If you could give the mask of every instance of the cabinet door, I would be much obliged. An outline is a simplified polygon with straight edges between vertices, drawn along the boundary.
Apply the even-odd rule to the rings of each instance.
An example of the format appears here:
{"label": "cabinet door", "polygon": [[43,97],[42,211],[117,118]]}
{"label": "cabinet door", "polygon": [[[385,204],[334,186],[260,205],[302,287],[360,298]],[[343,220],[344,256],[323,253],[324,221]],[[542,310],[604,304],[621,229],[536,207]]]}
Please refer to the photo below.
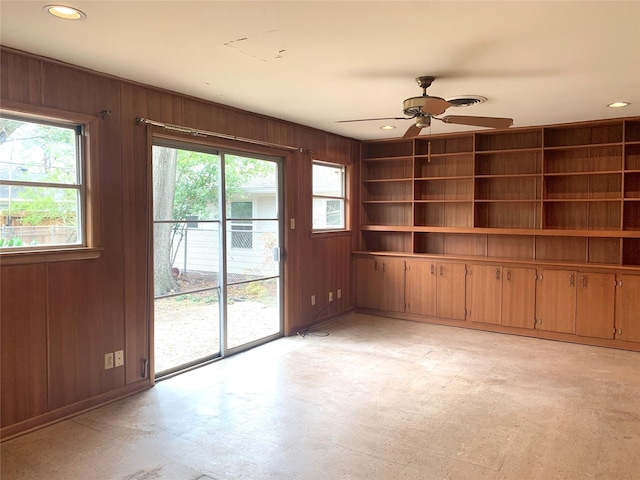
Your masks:
{"label": "cabinet door", "polygon": [[502,325],[506,326],[533,329],[535,324],[536,280],[536,272],[535,268],[503,267],[502,314]]}
{"label": "cabinet door", "polygon": [[382,261],[382,271],[383,281],[380,302],[380,310],[399,312],[404,312],[405,296],[404,297],[405,285],[405,264],[404,260],[391,258],[384,258]]}
{"label": "cabinet door", "polygon": [[627,341],[640,342],[640,276],[634,275],[620,275],[617,277],[618,283],[616,291],[616,313],[615,318],[616,334],[616,338]]}
{"label": "cabinet door", "polygon": [[577,272],[565,270],[541,270],[537,287],[536,302],[537,321],[535,329],[568,333],[575,333],[576,299],[576,276]]}
{"label": "cabinet door", "polygon": [[436,267],[437,275],[437,293],[436,300],[438,317],[460,320],[465,320],[465,265],[453,263],[437,263]]}
{"label": "cabinet door", "polygon": [[502,274],[502,267],[498,266],[484,265],[471,265],[468,277],[471,292],[470,319],[474,322],[497,324],[501,323]]}
{"label": "cabinet door", "polygon": [[582,336],[613,339],[615,290],[616,279],[614,274],[587,273],[579,272],[577,279],[577,303],[576,326],[576,334]]}
{"label": "cabinet door", "polygon": [[423,315],[432,316],[436,316],[436,263],[427,261],[407,260],[405,300],[406,306],[406,312]]}
{"label": "cabinet door", "polygon": [[380,309],[380,296],[382,285],[382,271],[380,262],[376,258],[370,257],[358,257],[356,260],[356,306],[364,308]]}

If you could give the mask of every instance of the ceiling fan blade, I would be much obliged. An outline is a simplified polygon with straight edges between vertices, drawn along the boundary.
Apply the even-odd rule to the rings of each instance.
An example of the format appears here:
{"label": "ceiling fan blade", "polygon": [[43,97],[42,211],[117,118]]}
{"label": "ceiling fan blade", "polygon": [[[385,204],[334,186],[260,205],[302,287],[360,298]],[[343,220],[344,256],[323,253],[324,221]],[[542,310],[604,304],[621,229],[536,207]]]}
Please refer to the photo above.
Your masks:
{"label": "ceiling fan blade", "polygon": [[424,104],[422,107],[422,112],[426,114],[433,115],[439,115],[445,112],[453,104],[443,99],[438,97],[426,97]]}
{"label": "ceiling fan blade", "polygon": [[417,126],[416,124],[412,124],[414,125],[411,125],[402,138],[405,139],[409,139],[419,135],[423,127]]}
{"label": "ceiling fan blade", "polygon": [[513,123],[513,119],[509,118],[490,117],[466,116],[452,115],[443,117],[439,119],[445,123],[494,128],[509,128]]}
{"label": "ceiling fan blade", "polygon": [[382,118],[375,118],[363,119],[347,120],[337,121],[334,123],[342,123],[359,122],[367,121],[388,120],[408,120],[414,118],[412,117],[384,117]]}

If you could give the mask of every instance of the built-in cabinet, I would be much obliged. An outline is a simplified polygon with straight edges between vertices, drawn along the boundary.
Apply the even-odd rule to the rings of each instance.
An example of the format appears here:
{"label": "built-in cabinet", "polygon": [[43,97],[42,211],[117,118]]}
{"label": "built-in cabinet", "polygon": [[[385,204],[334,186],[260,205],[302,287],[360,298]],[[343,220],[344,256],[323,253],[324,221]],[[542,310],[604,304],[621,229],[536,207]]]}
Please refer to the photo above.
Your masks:
{"label": "built-in cabinet", "polygon": [[437,290],[437,263],[433,261],[415,260],[411,259],[406,261],[407,268],[406,273],[405,310],[408,313],[429,316],[437,316],[436,300]]}
{"label": "built-in cabinet", "polygon": [[437,317],[457,320],[465,320],[465,265],[461,263],[443,262],[436,263],[437,278],[436,313]]}
{"label": "built-in cabinet", "polygon": [[356,257],[356,275],[357,289],[356,307],[374,309],[390,312],[402,312],[460,320],[465,320],[465,263],[437,262],[429,262],[418,260],[380,256]]}
{"label": "built-in cabinet", "polygon": [[636,275],[632,275],[622,274],[617,277],[616,299],[615,310],[615,328],[616,326],[615,338],[623,341],[640,342],[640,276]]}
{"label": "built-in cabinet", "polygon": [[541,330],[575,334],[576,303],[576,271],[566,270],[543,269],[539,271],[536,299],[536,329]]}
{"label": "built-in cabinet", "polygon": [[[558,125],[425,136],[414,138],[363,142],[361,166],[361,213],[357,256],[367,254],[405,259],[404,313],[434,318],[463,320],[471,327],[533,332],[551,338],[594,339],[617,343],[640,342],[640,286],[637,281],[640,276],[640,117]],[[447,275],[453,266],[459,271],[451,277]]]}
{"label": "built-in cabinet", "polygon": [[592,273],[578,272],[576,279],[576,335],[587,337],[614,339],[614,324],[616,279],[613,273]]}
{"label": "built-in cabinet", "polygon": [[485,265],[473,264],[468,267],[468,283],[470,290],[470,304],[467,313],[472,322],[483,323],[530,329],[534,328],[535,322],[535,292],[536,268],[504,267],[497,265]]}
{"label": "built-in cabinet", "polygon": [[405,262],[401,259],[385,257],[366,257],[356,259],[357,284],[356,291],[356,303],[358,307],[383,310],[393,312],[404,312],[404,291],[405,283],[404,274]]}
{"label": "built-in cabinet", "polygon": [[548,266],[534,267],[485,263],[439,262],[433,259],[412,256],[402,257],[357,253],[355,259],[357,290],[357,308],[410,319],[430,321],[437,319],[456,325],[551,338],[640,350],[640,274],[574,270]]}
{"label": "built-in cabinet", "polygon": [[508,327],[514,327],[528,329],[533,329],[535,324],[536,281],[537,275],[535,268],[525,267],[517,267],[509,266],[503,268],[502,294],[501,311],[501,325]]}

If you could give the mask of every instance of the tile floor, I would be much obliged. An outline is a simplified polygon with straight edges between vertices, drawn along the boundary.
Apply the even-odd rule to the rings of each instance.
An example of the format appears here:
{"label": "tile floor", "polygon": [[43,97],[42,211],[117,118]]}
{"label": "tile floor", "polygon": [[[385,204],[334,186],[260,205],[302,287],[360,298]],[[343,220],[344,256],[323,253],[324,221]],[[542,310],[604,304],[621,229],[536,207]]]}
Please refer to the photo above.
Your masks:
{"label": "tile floor", "polygon": [[518,479],[640,479],[640,353],[636,353],[352,314],[321,327],[331,335],[286,338],[159,383],[156,388],[1,444],[1,480],[79,479],[168,480],[293,479],[416,479]]}

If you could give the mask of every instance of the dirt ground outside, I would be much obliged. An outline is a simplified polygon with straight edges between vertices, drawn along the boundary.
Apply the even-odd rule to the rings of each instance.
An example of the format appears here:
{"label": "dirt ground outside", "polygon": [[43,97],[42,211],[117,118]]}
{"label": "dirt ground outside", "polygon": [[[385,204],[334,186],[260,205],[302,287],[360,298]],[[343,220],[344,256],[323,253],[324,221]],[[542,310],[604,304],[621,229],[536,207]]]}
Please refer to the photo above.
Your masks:
{"label": "dirt ground outside", "polygon": [[[214,287],[218,284],[213,278],[190,277],[178,282],[178,288],[185,294],[155,300],[154,309],[154,344],[155,372],[159,373],[191,361],[218,353],[220,337],[219,326],[220,312],[217,289],[190,294],[187,290]],[[278,332],[280,328],[279,306],[276,280],[268,280],[228,286],[229,301],[227,311],[228,347],[232,348]]]}

